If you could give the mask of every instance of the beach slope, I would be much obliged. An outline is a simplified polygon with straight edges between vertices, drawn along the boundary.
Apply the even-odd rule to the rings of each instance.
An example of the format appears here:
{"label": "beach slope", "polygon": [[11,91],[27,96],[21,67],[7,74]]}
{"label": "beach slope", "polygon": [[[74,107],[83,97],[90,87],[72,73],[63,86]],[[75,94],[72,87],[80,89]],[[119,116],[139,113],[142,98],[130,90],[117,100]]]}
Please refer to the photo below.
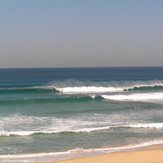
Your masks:
{"label": "beach slope", "polygon": [[163,148],[151,148],[149,149],[145,149],[132,151],[118,152],[109,154],[105,154],[101,155],[91,156],[79,158],[68,159],[64,160],[48,162],[49,163],[163,163]]}

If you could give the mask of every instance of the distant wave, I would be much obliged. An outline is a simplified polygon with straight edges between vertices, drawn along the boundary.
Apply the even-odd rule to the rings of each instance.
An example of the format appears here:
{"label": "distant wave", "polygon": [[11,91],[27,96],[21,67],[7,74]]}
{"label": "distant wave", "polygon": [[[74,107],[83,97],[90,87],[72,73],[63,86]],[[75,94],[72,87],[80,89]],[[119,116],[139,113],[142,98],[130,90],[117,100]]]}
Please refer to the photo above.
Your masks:
{"label": "distant wave", "polygon": [[61,92],[66,93],[97,93],[112,92],[123,91],[123,88],[106,87],[102,87],[88,86],[84,86],[80,87],[71,87],[59,88],[55,88]]}
{"label": "distant wave", "polygon": [[163,123],[151,123],[147,124],[134,124],[124,125],[110,126],[96,127],[92,127],[77,129],[70,129],[66,130],[66,129],[61,130],[63,129],[57,130],[51,130],[43,131],[45,130],[35,131],[12,131],[10,132],[0,131],[0,136],[27,136],[35,134],[47,134],[64,133],[72,133],[89,132],[98,131],[102,130],[106,130],[114,128],[114,129],[119,128],[136,128],[153,129],[162,129],[163,127]]}
{"label": "distant wave", "polygon": [[95,93],[114,92],[122,91],[125,89],[121,88],[111,87],[95,86],[83,86],[79,87],[81,86],[65,87],[61,88],[54,86],[44,86],[40,87],[32,87],[16,88],[0,88],[0,93],[25,93],[38,94],[51,93],[55,93],[59,92],[64,93]]}
{"label": "distant wave", "polygon": [[141,86],[137,87],[139,86],[134,87],[136,86],[130,87],[99,87],[91,86],[73,87],[57,88],[55,89],[59,91],[59,92],[68,93],[104,93],[115,92],[130,91],[156,91],[163,90],[163,86],[153,85],[155,86]]}
{"label": "distant wave", "polygon": [[88,81],[67,80],[65,81],[60,81],[52,83],[50,83],[44,86],[27,87],[17,88],[0,88],[0,93],[34,93],[38,94],[45,93],[55,93],[59,92],[67,94],[70,93],[74,94],[87,93],[104,93],[128,91],[156,91],[163,90],[163,80],[159,80],[139,81],[102,81],[98,82]]}
{"label": "distant wave", "polygon": [[57,91],[64,93],[104,93],[128,91],[146,91],[159,90],[163,90],[163,80],[158,80],[140,81],[101,81],[97,82],[89,81],[81,81],[71,80],[68,80],[60,82],[52,83],[51,83],[50,87],[53,86],[54,86]]}
{"label": "distant wave", "polygon": [[107,93],[114,92],[131,91],[159,91],[163,90],[163,85],[148,85],[150,86],[146,85],[144,86],[138,85],[140,86],[125,86],[127,87],[123,86],[121,87],[115,86],[117,87],[113,87],[109,86],[111,87],[94,86],[89,86],[75,87],[77,86],[73,87],[69,87],[57,88],[56,86],[56,90],[60,91],[58,92],[67,93]]}

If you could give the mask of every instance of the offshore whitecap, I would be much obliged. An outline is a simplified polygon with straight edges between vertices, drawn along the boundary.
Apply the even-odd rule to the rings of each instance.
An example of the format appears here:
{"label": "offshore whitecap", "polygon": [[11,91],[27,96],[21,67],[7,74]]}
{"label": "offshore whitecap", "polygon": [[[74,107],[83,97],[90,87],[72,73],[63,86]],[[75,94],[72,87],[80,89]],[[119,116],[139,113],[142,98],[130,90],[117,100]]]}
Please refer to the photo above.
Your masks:
{"label": "offshore whitecap", "polygon": [[47,161],[80,156],[86,154],[93,154],[126,150],[157,144],[161,145],[163,141],[163,67],[134,67],[122,68],[87,68],[29,69],[0,69],[0,136],[0,161],[4,162]]}

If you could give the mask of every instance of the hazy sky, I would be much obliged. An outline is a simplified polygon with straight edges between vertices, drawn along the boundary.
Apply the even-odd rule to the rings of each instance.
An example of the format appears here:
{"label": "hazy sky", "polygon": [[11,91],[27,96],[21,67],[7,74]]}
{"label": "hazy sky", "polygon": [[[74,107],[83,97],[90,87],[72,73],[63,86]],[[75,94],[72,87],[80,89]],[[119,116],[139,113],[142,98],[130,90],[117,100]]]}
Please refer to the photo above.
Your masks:
{"label": "hazy sky", "polygon": [[0,67],[66,67],[115,66],[163,66],[163,0],[0,0]]}

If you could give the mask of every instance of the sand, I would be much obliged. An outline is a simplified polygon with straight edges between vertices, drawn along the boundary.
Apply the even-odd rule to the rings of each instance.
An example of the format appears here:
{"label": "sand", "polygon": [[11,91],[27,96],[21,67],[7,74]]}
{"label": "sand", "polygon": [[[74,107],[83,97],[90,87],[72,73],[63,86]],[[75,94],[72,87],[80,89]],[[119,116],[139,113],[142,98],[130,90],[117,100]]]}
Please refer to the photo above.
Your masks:
{"label": "sand", "polygon": [[163,147],[159,147],[161,148],[155,148],[145,149],[130,151],[118,152],[107,154],[91,156],[79,158],[68,159],[64,160],[48,162],[49,163],[163,163]]}

